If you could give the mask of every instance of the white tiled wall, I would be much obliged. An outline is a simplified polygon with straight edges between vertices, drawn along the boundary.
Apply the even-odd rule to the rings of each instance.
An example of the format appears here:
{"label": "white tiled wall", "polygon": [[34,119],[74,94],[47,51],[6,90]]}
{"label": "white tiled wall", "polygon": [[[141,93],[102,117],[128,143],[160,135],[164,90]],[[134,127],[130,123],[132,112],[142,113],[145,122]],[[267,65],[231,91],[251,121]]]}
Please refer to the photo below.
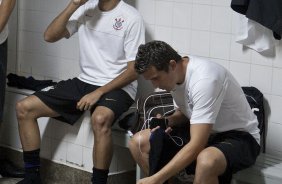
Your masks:
{"label": "white tiled wall", "polygon": [[[282,89],[281,85],[282,77],[282,42],[280,41],[276,47],[276,52],[274,57],[265,57],[252,50],[242,46],[234,41],[237,24],[237,14],[230,7],[230,0],[126,0],[131,4],[137,8],[143,16],[146,27],[146,35],[147,41],[155,39],[163,40],[169,43],[183,55],[190,54],[207,58],[224,66],[232,72],[242,86],[254,85],[264,93],[268,124],[267,141],[267,152],[282,157],[282,145],[281,141],[282,127],[282,113],[280,112],[282,108]],[[65,7],[69,0],[30,0],[26,1],[19,1],[18,40],[18,54],[17,65],[13,62],[9,63],[9,71],[15,71],[17,66],[17,72],[23,75],[32,75],[38,78],[59,80],[75,76],[79,73],[78,60],[79,56],[78,49],[78,42],[76,36],[68,40],[63,39],[62,41],[55,43],[45,43],[43,39],[43,33],[47,26],[56,15]],[[72,161],[77,160],[79,165],[90,167],[90,163],[80,158],[91,158],[91,148],[85,146],[77,148],[76,145],[80,143],[81,139],[86,139],[91,142],[92,137],[79,137],[82,128],[89,130],[88,123],[83,123],[74,127],[62,128],[59,126],[67,126],[54,123],[50,123],[58,132],[54,139],[49,137],[42,142],[45,147],[44,153],[47,157],[51,156],[55,159],[68,160]],[[72,136],[59,137],[66,132],[73,132]],[[10,49],[10,59],[13,60],[15,51]],[[47,152],[55,148],[54,155]],[[68,153],[73,153],[77,155],[68,155]],[[59,145],[54,148],[51,145]]]}

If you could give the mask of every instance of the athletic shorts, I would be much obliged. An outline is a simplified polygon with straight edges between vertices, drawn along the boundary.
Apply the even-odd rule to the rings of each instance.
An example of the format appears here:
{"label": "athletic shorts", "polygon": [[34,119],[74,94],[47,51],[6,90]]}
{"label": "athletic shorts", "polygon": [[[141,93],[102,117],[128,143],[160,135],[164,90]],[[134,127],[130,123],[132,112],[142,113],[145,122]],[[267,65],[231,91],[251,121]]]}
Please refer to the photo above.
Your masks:
{"label": "athletic shorts", "polygon": [[[260,152],[260,147],[259,145],[252,135],[247,132],[233,130],[225,132],[213,134],[209,137],[208,143],[206,147],[215,147],[219,149],[224,155],[226,159],[227,163],[227,167],[225,171],[219,178],[219,184],[226,184],[230,183],[232,178],[232,174],[249,167],[255,163],[256,159]],[[161,155],[157,156],[162,160],[157,162],[162,165],[156,167],[156,162],[157,161],[153,160],[155,165],[152,165],[158,170],[171,160],[172,158],[183,146],[177,146],[174,142],[172,139],[165,134],[161,134],[156,132],[156,135],[151,135],[150,140],[152,150],[154,154],[161,151]],[[172,133],[172,135],[177,135],[177,137],[182,137],[182,140],[187,143],[189,139],[188,131],[185,131],[185,129],[179,129],[178,132]],[[195,174],[196,162],[195,160],[193,163],[187,166],[186,170],[187,174]],[[155,142],[159,144],[160,141],[152,141],[153,137],[157,137],[164,140],[162,148],[151,144]],[[153,156],[157,157],[156,155]]]}
{"label": "athletic shorts", "polygon": [[[98,89],[100,86],[91,85],[82,81],[77,78],[73,78],[65,81],[61,81],[57,84],[53,86],[49,86],[41,90],[34,93],[38,98],[50,108],[61,115],[54,118],[67,123],[73,125],[81,116],[84,112],[77,109],[77,102],[85,95]],[[124,90],[118,89],[105,94],[98,100],[91,110],[91,114],[97,106],[103,106],[108,108],[113,111],[115,116],[115,121],[123,112],[127,111],[134,101]]]}

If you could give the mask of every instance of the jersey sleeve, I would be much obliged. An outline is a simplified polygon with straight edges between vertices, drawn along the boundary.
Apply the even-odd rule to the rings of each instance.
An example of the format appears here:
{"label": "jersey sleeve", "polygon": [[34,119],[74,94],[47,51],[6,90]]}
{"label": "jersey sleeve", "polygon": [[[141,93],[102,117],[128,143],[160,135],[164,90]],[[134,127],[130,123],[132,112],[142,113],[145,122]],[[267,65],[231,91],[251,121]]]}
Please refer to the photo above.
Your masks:
{"label": "jersey sleeve", "polygon": [[188,105],[192,108],[192,113],[190,123],[191,121],[191,124],[203,123],[214,124],[221,106],[221,104],[225,95],[226,89],[224,83],[223,83],[219,81],[208,79],[203,79],[199,81],[198,81],[192,88],[190,92],[191,100]]}
{"label": "jersey sleeve", "polygon": [[83,19],[84,15],[84,11],[86,7],[87,2],[86,4],[81,6],[73,13],[68,22],[66,26],[67,29],[70,35],[71,36],[78,31],[79,26],[81,23]]}
{"label": "jersey sleeve", "polygon": [[129,26],[129,28],[127,34],[125,38],[124,46],[126,59],[129,61],[134,61],[138,50],[139,45],[145,43],[145,30],[143,21],[141,17],[141,16],[134,19]]}

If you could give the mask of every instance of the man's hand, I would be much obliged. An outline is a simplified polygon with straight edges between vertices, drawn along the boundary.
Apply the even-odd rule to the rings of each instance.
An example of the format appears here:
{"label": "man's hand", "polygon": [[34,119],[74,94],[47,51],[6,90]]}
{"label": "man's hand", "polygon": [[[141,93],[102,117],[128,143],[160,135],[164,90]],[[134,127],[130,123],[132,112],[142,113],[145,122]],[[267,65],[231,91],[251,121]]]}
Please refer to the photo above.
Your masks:
{"label": "man's hand", "polygon": [[82,110],[80,111],[90,110],[93,105],[100,99],[103,94],[99,89],[96,90],[82,97],[78,103],[77,104],[77,109]]}
{"label": "man's hand", "polygon": [[73,2],[75,5],[79,5],[80,6],[86,3],[88,0],[73,0]]}
{"label": "man's hand", "polygon": [[[168,134],[172,131],[172,128],[168,126],[167,125],[165,132]],[[159,126],[157,126],[151,129],[151,133],[152,133],[161,127]],[[156,118],[160,119],[165,118],[164,116],[163,118],[161,114],[157,114],[156,117]]]}

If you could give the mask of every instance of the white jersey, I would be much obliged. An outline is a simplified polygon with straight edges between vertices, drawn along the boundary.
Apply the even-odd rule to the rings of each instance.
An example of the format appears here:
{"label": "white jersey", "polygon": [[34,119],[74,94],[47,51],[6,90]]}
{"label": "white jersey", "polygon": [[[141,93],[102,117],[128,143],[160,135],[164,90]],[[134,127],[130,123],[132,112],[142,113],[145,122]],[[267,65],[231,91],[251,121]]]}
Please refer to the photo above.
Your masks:
{"label": "white jersey", "polygon": [[175,90],[171,93],[177,105],[184,114],[190,119],[190,123],[193,124],[206,123],[213,124],[213,132],[223,132],[231,130],[236,130],[249,132],[256,140],[260,145],[260,138],[258,126],[258,121],[255,115],[252,111],[240,86],[230,72],[218,64],[195,57],[189,57],[189,61],[186,72],[185,80],[183,84],[177,85]]}
{"label": "white jersey", "polygon": [[[8,36],[8,25],[6,25],[3,30],[4,31],[0,32],[0,44],[4,43],[6,40]],[[0,0],[0,5],[2,2],[2,0]]]}
{"label": "white jersey", "polygon": [[[142,17],[136,9],[122,1],[111,11],[104,12],[98,9],[98,0],[90,0],[76,11],[71,17],[67,26],[68,30],[71,36],[77,31],[79,35],[80,53],[80,65],[82,72],[78,78],[84,82],[99,86],[103,86],[111,81],[123,72],[127,67],[127,63],[130,61],[134,61],[138,50],[139,45],[145,43],[145,31]],[[137,85],[137,81],[135,81],[123,88],[134,100],[136,95]]]}

